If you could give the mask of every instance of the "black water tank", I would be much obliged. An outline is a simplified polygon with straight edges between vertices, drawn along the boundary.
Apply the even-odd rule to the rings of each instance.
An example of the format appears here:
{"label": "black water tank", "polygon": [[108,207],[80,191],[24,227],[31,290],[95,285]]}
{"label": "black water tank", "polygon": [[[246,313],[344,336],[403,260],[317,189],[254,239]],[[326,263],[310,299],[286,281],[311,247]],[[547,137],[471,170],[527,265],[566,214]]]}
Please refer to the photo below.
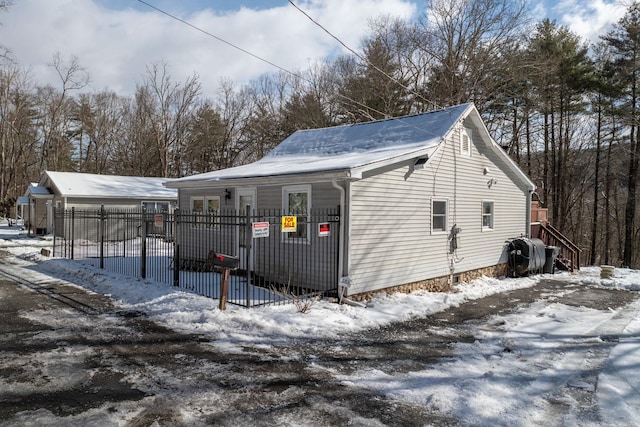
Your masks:
{"label": "black water tank", "polygon": [[541,272],[545,264],[546,260],[545,245],[541,239],[521,237],[509,241],[508,253],[510,266],[518,276],[528,275],[526,274]]}

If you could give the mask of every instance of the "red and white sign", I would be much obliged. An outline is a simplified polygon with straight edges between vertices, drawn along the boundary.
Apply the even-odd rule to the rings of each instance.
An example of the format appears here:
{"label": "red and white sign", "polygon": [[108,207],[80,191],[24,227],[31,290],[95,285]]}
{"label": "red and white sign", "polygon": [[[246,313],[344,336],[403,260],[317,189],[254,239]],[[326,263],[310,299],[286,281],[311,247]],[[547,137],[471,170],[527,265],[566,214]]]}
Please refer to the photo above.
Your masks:
{"label": "red and white sign", "polygon": [[255,238],[260,238],[269,237],[269,222],[253,222],[252,225],[252,237]]}
{"label": "red and white sign", "polygon": [[318,226],[318,236],[322,237],[325,236],[329,236],[331,232],[331,224],[329,223],[319,223]]}

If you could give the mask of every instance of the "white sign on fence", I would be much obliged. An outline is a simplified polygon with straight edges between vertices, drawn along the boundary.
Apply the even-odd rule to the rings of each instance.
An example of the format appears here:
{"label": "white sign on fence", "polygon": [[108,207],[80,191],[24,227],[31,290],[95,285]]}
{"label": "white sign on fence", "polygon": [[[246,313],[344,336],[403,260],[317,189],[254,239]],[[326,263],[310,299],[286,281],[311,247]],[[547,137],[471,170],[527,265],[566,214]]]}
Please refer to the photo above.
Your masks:
{"label": "white sign on fence", "polygon": [[252,237],[255,238],[260,238],[269,237],[269,222],[253,222],[252,225]]}

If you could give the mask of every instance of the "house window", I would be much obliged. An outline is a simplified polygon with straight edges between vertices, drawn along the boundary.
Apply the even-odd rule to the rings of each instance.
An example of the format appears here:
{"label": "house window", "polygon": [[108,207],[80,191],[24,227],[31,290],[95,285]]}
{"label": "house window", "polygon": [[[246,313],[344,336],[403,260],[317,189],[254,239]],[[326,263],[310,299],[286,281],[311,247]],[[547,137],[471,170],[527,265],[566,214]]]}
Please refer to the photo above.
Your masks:
{"label": "house window", "polygon": [[288,215],[295,215],[297,218],[297,227],[295,232],[283,233],[283,238],[289,241],[309,241],[310,231],[310,226],[308,217],[311,207],[311,185],[301,185],[297,186],[283,187],[283,214]]}
{"label": "house window", "polygon": [[447,232],[447,200],[432,200],[432,232]]}
{"label": "house window", "polygon": [[486,201],[482,201],[482,230],[492,230],[494,227],[494,202]]}
{"label": "house window", "polygon": [[194,216],[194,225],[201,225],[209,227],[219,226],[219,222],[218,213],[220,209],[220,196],[210,196],[206,197],[191,197],[191,211]]}
{"label": "house window", "polygon": [[148,212],[157,212],[155,213],[168,212],[169,210],[169,202],[142,201],[142,207]]}
{"label": "house window", "polygon": [[472,130],[465,128],[463,128],[460,133],[460,152],[462,155],[469,156],[471,155],[471,140]]}

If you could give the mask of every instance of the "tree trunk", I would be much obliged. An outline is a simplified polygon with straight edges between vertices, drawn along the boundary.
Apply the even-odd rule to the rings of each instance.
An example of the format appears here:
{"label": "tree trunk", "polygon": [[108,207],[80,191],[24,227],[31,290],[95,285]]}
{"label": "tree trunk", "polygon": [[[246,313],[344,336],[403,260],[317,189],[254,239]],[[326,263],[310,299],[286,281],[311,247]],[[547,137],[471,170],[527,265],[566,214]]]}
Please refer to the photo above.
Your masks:
{"label": "tree trunk", "polygon": [[623,261],[623,267],[631,267],[633,262],[634,226],[634,222],[636,207],[637,177],[638,171],[638,155],[637,130],[637,126],[633,125],[630,134],[630,142],[629,151],[630,155],[627,187],[628,191],[625,209],[625,225]]}
{"label": "tree trunk", "polygon": [[593,206],[591,234],[590,265],[595,265],[597,260],[596,253],[596,247],[598,224],[598,211],[599,189],[600,154],[601,148],[602,109],[601,106],[601,101],[599,98],[598,103],[597,117],[596,138],[596,155],[594,169],[593,200]]}

